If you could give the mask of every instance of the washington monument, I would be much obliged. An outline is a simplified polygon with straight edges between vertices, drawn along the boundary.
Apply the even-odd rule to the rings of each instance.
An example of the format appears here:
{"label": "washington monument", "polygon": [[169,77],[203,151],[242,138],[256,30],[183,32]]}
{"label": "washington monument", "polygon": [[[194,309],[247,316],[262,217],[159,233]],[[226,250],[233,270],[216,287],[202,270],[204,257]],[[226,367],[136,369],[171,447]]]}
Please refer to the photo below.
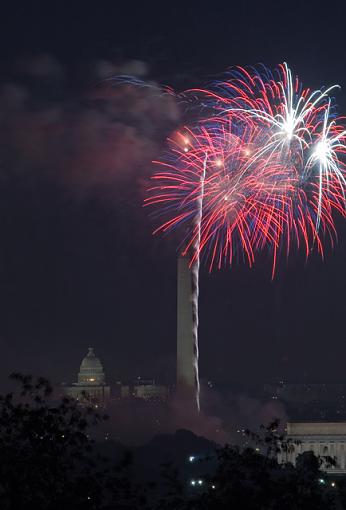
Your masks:
{"label": "washington monument", "polygon": [[177,394],[181,397],[188,399],[194,399],[196,387],[196,377],[194,365],[195,355],[195,350],[193,332],[193,317],[192,294],[192,280],[188,257],[179,256],[177,266],[177,378],[176,382],[177,388]]}

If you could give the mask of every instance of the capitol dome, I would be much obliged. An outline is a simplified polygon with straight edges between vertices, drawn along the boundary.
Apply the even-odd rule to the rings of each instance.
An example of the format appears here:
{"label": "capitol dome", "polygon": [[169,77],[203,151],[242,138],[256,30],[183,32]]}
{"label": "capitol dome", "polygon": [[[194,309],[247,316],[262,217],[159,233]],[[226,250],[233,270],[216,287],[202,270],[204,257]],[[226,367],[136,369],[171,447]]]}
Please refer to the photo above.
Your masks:
{"label": "capitol dome", "polygon": [[78,383],[81,384],[94,385],[98,385],[105,384],[105,376],[104,372],[103,367],[99,359],[95,355],[93,347],[89,347],[87,354],[82,361],[80,366],[80,370],[78,376]]}

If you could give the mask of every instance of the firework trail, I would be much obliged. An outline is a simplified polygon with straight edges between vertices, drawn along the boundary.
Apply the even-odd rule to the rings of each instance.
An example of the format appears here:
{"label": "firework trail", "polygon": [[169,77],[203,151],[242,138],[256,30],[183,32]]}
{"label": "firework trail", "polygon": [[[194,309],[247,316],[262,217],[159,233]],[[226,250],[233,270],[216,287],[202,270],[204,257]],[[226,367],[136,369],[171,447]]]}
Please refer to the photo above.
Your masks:
{"label": "firework trail", "polygon": [[197,208],[197,213],[195,218],[195,222],[197,231],[197,235],[193,244],[193,262],[191,267],[192,285],[192,300],[193,322],[194,354],[193,364],[196,384],[196,401],[198,412],[200,409],[200,391],[199,368],[199,350],[198,335],[199,315],[198,311],[199,297],[199,281],[200,259],[199,255],[200,251],[201,231],[201,225],[203,214],[203,209],[204,189],[206,170],[208,155],[206,154],[204,158],[202,174],[200,180],[200,193],[196,202]]}
{"label": "firework trail", "polygon": [[[183,255],[189,254],[194,281],[195,342],[196,350],[195,368],[198,381],[198,274],[201,256],[207,261],[209,270],[232,264],[234,259],[245,260],[252,267],[257,253],[266,249],[272,256],[272,278],[275,274],[279,252],[290,254],[293,246],[304,251],[307,258],[314,248],[324,257],[324,238],[328,238],[332,246],[336,238],[334,211],[346,216],[345,198],[346,170],[343,158],[346,152],[346,131],[343,125],[343,118],[337,116],[331,93],[338,86],[312,91],[304,86],[285,63],[272,72],[266,68],[236,68],[227,75],[225,80],[214,83],[207,90],[195,89],[186,92],[186,104],[203,105],[206,115],[174,135],[168,142],[165,157],[157,163],[160,169],[152,176],[153,182],[146,204],[156,206],[160,217],[160,225],[155,232],[167,232],[184,225],[185,233],[181,245]],[[197,383],[197,402],[199,399],[199,383]]]}

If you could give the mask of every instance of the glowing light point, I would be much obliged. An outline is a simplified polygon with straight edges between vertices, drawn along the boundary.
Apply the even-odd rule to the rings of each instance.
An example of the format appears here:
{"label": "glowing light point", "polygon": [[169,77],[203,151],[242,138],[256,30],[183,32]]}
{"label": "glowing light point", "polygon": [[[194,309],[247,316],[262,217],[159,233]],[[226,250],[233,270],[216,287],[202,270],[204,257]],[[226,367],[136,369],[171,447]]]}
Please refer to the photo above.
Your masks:
{"label": "glowing light point", "polygon": [[294,109],[292,112],[287,112],[287,116],[283,123],[282,124],[282,128],[285,135],[288,140],[291,140],[294,134],[295,128],[295,124],[294,120],[296,117],[296,113]]}
{"label": "glowing light point", "polygon": [[314,155],[313,153],[314,158],[322,162],[323,164],[327,159],[327,155],[329,151],[329,146],[327,142],[328,141],[323,140],[319,142],[318,142],[315,148]]}

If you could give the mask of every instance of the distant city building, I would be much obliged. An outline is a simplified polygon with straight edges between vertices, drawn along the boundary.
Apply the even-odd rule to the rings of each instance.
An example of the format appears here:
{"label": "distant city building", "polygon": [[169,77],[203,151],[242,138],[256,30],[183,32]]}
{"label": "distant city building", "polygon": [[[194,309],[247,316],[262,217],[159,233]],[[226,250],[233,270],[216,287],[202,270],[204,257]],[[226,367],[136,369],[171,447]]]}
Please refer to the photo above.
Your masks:
{"label": "distant city building", "polygon": [[123,398],[128,398],[132,396],[131,390],[129,385],[123,385],[121,386],[120,397]]}
{"label": "distant city building", "polygon": [[291,442],[292,448],[288,448],[288,452],[280,452],[278,456],[279,462],[290,462],[294,465],[298,455],[311,450],[316,456],[325,457],[332,457],[335,461],[335,466],[330,466],[324,461],[322,465],[322,469],[331,474],[346,474],[346,422],[287,422],[287,435],[286,439]]}
{"label": "distant city building", "polygon": [[133,396],[137,398],[141,398],[147,400],[167,400],[169,393],[167,386],[156,384],[154,380],[147,380],[137,379],[137,380],[133,387]]}
{"label": "distant city building", "polygon": [[78,374],[78,381],[69,386],[64,386],[64,392],[68,395],[78,400],[82,403],[86,403],[98,405],[98,404],[102,405],[106,404],[110,397],[110,387],[106,385],[103,367],[99,359],[95,356],[94,349],[90,347],[87,354],[82,361],[80,366],[80,370]]}
{"label": "distant city building", "polygon": [[120,392],[118,388],[117,391],[118,398],[137,398],[150,401],[159,401],[163,402],[167,400],[169,396],[169,389],[167,386],[156,384],[154,380],[146,380],[139,378],[132,384],[122,384],[120,387]]}

